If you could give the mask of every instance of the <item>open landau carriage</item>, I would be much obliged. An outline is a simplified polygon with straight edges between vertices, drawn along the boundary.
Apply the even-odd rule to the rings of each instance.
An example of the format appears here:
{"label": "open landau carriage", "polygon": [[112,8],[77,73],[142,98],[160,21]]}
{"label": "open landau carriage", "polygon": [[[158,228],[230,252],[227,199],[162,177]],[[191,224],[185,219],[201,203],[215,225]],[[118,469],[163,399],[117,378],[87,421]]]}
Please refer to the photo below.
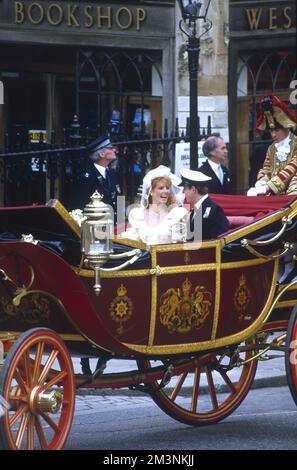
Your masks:
{"label": "open landau carriage", "polygon": [[[71,428],[77,388],[117,388],[126,387],[147,392],[164,411],[177,420],[192,425],[206,425],[218,422],[232,413],[245,397],[252,385],[259,359],[269,356],[269,350],[283,351],[290,390],[297,404],[297,372],[295,354],[297,334],[296,310],[297,286],[295,282],[281,285],[277,281],[283,255],[297,238],[297,199],[285,196],[247,198],[243,196],[213,196],[231,218],[240,223],[217,239],[196,243],[181,243],[151,246],[125,239],[116,238],[113,242],[113,254],[105,253],[104,264],[85,266],[82,261],[80,227],[58,201],[53,200],[44,206],[0,208],[0,344],[3,350],[0,365],[0,389],[2,416],[0,420],[0,444],[3,449],[62,449]],[[109,359],[135,359],[135,371],[105,373],[104,368]],[[71,357],[85,358],[83,372],[75,375]],[[88,368],[87,358],[98,358],[96,369]],[[225,385],[218,390],[215,385],[217,375]],[[182,392],[185,385],[192,390],[186,398]]]}

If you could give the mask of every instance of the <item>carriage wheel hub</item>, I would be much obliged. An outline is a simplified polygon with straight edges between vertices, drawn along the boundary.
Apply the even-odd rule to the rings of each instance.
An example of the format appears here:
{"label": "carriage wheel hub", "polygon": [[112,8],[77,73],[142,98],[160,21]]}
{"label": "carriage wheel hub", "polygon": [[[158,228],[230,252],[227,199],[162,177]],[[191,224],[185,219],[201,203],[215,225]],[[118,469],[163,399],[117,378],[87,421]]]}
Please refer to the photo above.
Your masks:
{"label": "carriage wheel hub", "polygon": [[54,414],[60,410],[62,402],[63,396],[61,392],[57,390],[53,391],[44,391],[42,387],[37,386],[32,389],[30,400],[30,409],[32,413],[37,414],[41,412],[46,412]]}
{"label": "carriage wheel hub", "polygon": [[10,393],[10,397],[13,399],[9,400],[9,402],[10,408],[13,410],[17,410],[18,406],[19,406],[19,402],[18,400],[21,395],[22,390],[21,389],[19,386],[15,386],[11,388]]}

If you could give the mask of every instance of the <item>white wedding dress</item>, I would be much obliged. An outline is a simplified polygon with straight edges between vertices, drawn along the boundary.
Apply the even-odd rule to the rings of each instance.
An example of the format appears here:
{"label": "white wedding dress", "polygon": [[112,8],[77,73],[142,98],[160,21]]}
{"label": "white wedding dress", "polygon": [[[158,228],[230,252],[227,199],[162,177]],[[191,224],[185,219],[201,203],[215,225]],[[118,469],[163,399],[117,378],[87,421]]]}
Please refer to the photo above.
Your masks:
{"label": "white wedding dress", "polygon": [[130,226],[127,230],[121,234],[122,237],[144,242],[150,245],[157,244],[168,243],[172,243],[172,226],[180,222],[186,222],[188,211],[183,207],[175,207],[169,211],[163,220],[158,225],[150,226],[147,222],[145,216],[145,209],[142,207],[132,208],[128,218]]}

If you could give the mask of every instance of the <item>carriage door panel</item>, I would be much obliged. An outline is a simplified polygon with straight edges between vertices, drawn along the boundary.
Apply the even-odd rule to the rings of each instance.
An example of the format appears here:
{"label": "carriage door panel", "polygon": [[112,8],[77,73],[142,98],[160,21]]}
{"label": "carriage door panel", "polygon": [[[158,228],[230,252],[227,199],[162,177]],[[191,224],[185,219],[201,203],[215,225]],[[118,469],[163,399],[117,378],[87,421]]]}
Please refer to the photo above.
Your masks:
{"label": "carriage door panel", "polygon": [[210,340],[212,335],[216,298],[215,289],[217,272],[216,261],[216,248],[208,248],[196,250],[179,249],[175,251],[161,252],[157,254],[157,263],[165,273],[157,277],[156,284],[156,312],[154,322],[150,328],[155,333],[149,338],[154,346],[165,345],[191,344]]}
{"label": "carriage door panel", "polygon": [[234,263],[233,268],[227,267],[228,263],[222,265],[221,274],[221,303],[216,338],[220,338],[241,332],[254,323],[259,317],[267,312],[271,304],[276,287],[277,263],[273,261],[264,262],[259,260],[257,264],[251,264],[251,261]]}

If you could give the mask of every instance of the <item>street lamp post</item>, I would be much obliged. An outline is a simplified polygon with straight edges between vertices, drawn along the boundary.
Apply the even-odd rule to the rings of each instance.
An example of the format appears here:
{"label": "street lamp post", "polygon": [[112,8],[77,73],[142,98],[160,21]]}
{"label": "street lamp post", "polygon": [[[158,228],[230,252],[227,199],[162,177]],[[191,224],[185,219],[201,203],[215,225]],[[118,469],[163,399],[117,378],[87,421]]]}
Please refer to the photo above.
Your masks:
{"label": "street lamp post", "polygon": [[[189,82],[189,99],[190,121],[190,167],[193,171],[198,169],[198,106],[197,102],[198,94],[198,74],[200,43],[200,38],[210,30],[212,26],[212,22],[206,18],[211,0],[203,0],[199,1],[193,0],[178,0],[180,5],[182,15],[182,19],[179,24],[180,30],[188,37],[187,46],[188,60]],[[205,25],[203,33],[198,36],[196,26],[197,20],[203,20]]]}

